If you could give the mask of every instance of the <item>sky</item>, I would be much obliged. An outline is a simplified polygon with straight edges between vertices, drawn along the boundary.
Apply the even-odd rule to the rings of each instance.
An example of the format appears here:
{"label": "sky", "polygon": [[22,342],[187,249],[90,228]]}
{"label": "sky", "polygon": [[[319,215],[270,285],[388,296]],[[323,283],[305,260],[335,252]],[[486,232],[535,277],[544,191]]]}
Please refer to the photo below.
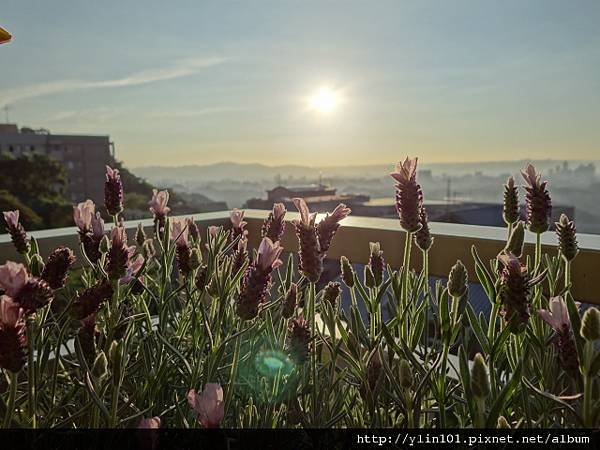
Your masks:
{"label": "sky", "polygon": [[[0,108],[9,105],[10,122],[60,133],[108,134],[115,143],[117,157],[130,166],[205,164],[224,161],[314,165],[351,165],[392,163],[410,154],[427,163],[524,159],[599,159],[600,141],[600,1],[521,0],[509,1],[442,0],[304,1],[279,0],[211,1],[55,0],[48,2],[25,0],[1,0],[0,25],[13,33],[13,41],[0,47]],[[335,106],[328,112],[311,105],[311,98],[324,87],[334,96]]]}

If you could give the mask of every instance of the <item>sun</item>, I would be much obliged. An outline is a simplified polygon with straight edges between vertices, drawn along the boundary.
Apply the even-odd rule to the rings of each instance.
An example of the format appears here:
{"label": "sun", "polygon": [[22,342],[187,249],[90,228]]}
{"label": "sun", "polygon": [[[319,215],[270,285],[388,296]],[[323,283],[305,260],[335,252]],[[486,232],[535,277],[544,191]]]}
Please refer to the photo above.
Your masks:
{"label": "sun", "polygon": [[331,114],[339,106],[341,98],[340,93],[329,87],[323,86],[318,89],[309,96],[308,103],[309,108],[322,114]]}

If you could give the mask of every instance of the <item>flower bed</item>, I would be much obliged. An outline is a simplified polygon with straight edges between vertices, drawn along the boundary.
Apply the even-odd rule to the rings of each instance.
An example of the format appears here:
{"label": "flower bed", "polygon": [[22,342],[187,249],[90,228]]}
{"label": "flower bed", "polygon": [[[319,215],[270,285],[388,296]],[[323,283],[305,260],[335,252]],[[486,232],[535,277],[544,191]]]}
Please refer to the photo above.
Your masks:
{"label": "flower bed", "polygon": [[[504,187],[504,219],[507,225],[507,245],[493,261],[482,261],[474,247],[472,261],[459,261],[448,269],[448,283],[428,287],[428,252],[435,243],[429,229],[422,191],[416,179],[416,159],[405,159],[393,174],[400,225],[406,234],[403,266],[395,271],[384,263],[385,248],[373,242],[364,274],[356,274],[347,258],[341,257],[342,279],[317,290],[327,252],[343,219],[351,212],[343,204],[319,221],[302,199],[294,199],[301,218],[288,223],[284,206],[277,203],[262,227],[260,246],[249,252],[244,211],[233,210],[230,225],[199,230],[193,219],[169,218],[168,191],[155,192],[149,204],[154,217],[154,232],[148,236],[140,226],[132,246],[122,225],[123,188],[118,171],[108,168],[102,212],[89,200],[73,208],[83,259],[75,271],[73,250],[60,246],[44,261],[35,242],[20,225],[18,211],[5,213],[6,227],[23,262],[8,261],[0,267],[0,364],[7,381],[0,386],[3,427],[325,427],[596,427],[600,422],[599,355],[593,345],[600,337],[600,312],[591,307],[582,314],[571,292],[570,267],[578,252],[574,223],[564,215],[556,225],[558,255],[541,254],[540,235],[548,232],[551,203],[547,185],[531,165],[524,170],[526,216],[521,222],[518,187],[511,177]],[[473,266],[492,306],[490,317],[476,314],[468,302],[467,267]],[[298,238],[298,268],[291,257],[283,263],[281,239],[286,226],[293,228]],[[535,233],[538,241],[534,258],[522,257],[525,233]],[[409,270],[413,244],[423,254],[421,270]],[[340,307],[342,282],[350,292],[352,306],[346,311]],[[113,219],[110,231],[101,212]],[[389,320],[383,321],[382,308],[387,308]],[[358,306],[366,308],[367,314],[361,317]]]}

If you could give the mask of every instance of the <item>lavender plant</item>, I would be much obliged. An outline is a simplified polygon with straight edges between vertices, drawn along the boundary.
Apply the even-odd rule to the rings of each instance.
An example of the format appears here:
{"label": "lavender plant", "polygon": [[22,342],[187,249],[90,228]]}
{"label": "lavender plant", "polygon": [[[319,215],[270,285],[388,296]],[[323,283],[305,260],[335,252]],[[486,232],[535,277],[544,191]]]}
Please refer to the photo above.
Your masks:
{"label": "lavender plant", "polygon": [[[434,243],[416,174],[417,159],[405,158],[393,174],[400,224],[405,233],[403,266],[395,270],[385,263],[383,246],[370,242],[364,276],[357,273],[346,256],[340,259],[341,282],[323,279],[323,262],[349,209],[341,204],[319,221],[302,199],[293,199],[301,217],[291,222],[299,246],[283,249],[286,207],[276,203],[255,238],[241,210],[233,210],[229,224],[201,229],[192,218],[169,217],[168,191],[154,191],[149,207],[154,219],[153,231],[140,226],[129,236],[122,222],[124,194],[118,171],[107,168],[105,207],[113,222],[108,226],[90,199],[73,207],[81,254],[76,262],[72,248],[58,247],[44,261],[37,243],[19,223],[19,211],[4,212],[8,232],[23,261],[0,264],[0,367],[6,383],[0,381],[0,413],[3,427],[442,427],[599,427],[600,312],[592,306],[582,316],[573,295],[570,269],[578,254],[575,224],[564,215],[557,224],[558,253],[543,255],[539,235],[547,230],[551,198],[533,165],[524,169],[527,230],[538,237],[533,262],[524,251],[526,229],[518,214],[518,188],[512,178],[505,184],[503,216],[508,228],[507,243],[494,260],[484,262],[473,247],[473,261],[458,261],[448,269],[448,281],[429,286],[428,258]],[[491,314],[476,313],[469,302],[469,274],[475,274],[491,303]],[[423,256],[420,268],[410,261],[413,239]],[[350,307],[343,307],[341,297],[350,296]]]}

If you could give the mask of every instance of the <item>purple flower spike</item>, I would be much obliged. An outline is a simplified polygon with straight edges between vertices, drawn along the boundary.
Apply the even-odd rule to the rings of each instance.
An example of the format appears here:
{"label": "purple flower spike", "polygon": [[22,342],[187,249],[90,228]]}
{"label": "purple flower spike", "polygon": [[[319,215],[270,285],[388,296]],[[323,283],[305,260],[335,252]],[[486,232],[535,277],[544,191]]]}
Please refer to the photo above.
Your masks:
{"label": "purple flower spike", "polygon": [[122,212],[123,208],[123,196],[124,198],[123,187],[118,169],[113,169],[109,166],[106,166],[105,196],[105,207],[110,215],[114,216]]}

